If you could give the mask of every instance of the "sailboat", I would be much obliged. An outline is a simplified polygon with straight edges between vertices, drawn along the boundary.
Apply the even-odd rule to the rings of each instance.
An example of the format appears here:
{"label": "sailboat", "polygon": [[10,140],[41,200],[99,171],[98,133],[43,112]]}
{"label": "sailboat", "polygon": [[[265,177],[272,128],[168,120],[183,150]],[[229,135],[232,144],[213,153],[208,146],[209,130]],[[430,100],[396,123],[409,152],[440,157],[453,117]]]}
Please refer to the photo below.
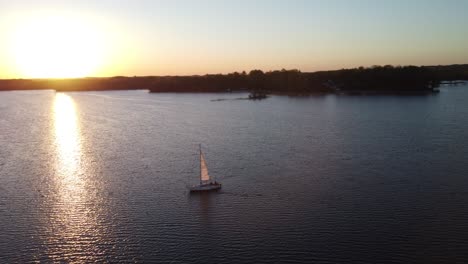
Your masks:
{"label": "sailboat", "polygon": [[193,192],[201,192],[212,191],[221,189],[221,184],[216,181],[212,180],[209,174],[204,155],[201,149],[201,144],[199,145],[200,165],[200,183],[201,184],[190,187],[190,191]]}

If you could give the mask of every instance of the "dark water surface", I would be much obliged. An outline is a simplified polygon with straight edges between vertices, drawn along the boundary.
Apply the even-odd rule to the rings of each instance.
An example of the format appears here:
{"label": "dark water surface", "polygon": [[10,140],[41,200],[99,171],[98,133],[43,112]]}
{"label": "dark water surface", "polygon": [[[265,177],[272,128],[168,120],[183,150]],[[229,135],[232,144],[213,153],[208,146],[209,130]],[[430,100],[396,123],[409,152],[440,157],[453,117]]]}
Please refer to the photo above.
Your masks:
{"label": "dark water surface", "polygon": [[[328,96],[304,98],[272,97],[263,101],[209,101],[218,98],[234,98],[240,95],[198,94],[150,94],[144,91],[58,93],[43,91],[0,93],[0,263],[53,262],[78,262],[239,263],[296,262],[319,263],[444,262],[468,262],[468,87],[441,88],[441,94],[430,96]],[[189,195],[185,186],[196,183],[198,174],[198,142],[203,144],[211,174],[224,184],[221,192],[204,195]]]}

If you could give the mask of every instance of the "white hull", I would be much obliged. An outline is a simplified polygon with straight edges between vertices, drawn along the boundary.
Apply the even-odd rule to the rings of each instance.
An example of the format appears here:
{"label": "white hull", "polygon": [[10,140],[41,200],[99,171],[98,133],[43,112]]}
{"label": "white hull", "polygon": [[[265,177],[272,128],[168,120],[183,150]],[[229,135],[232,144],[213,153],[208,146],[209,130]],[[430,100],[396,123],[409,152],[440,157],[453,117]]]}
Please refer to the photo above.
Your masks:
{"label": "white hull", "polygon": [[190,191],[193,192],[197,192],[212,191],[221,189],[221,184],[204,184],[202,185],[198,185],[190,187]]}

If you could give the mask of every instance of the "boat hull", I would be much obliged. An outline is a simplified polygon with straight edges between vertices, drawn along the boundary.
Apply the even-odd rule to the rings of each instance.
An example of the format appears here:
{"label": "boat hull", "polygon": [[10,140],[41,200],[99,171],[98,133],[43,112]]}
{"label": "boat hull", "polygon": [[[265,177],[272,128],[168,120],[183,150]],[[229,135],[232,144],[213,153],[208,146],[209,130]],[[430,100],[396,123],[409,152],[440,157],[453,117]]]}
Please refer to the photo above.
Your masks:
{"label": "boat hull", "polygon": [[190,192],[204,192],[215,191],[221,189],[221,184],[209,184],[205,185],[199,185],[190,187]]}

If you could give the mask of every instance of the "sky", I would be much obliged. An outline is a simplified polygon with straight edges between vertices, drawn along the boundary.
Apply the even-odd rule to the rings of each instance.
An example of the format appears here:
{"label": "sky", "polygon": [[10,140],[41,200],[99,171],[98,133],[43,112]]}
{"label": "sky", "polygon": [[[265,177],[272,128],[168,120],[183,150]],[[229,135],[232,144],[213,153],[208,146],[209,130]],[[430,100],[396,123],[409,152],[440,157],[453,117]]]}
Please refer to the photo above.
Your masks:
{"label": "sky", "polygon": [[468,63],[468,0],[391,0],[315,0],[224,1],[220,0],[167,1],[145,0],[123,1],[72,1],[0,0],[0,78],[65,77],[102,76],[186,75],[212,73],[223,73],[255,69],[272,70],[285,68],[306,71],[326,70],[375,65],[431,65]]}

